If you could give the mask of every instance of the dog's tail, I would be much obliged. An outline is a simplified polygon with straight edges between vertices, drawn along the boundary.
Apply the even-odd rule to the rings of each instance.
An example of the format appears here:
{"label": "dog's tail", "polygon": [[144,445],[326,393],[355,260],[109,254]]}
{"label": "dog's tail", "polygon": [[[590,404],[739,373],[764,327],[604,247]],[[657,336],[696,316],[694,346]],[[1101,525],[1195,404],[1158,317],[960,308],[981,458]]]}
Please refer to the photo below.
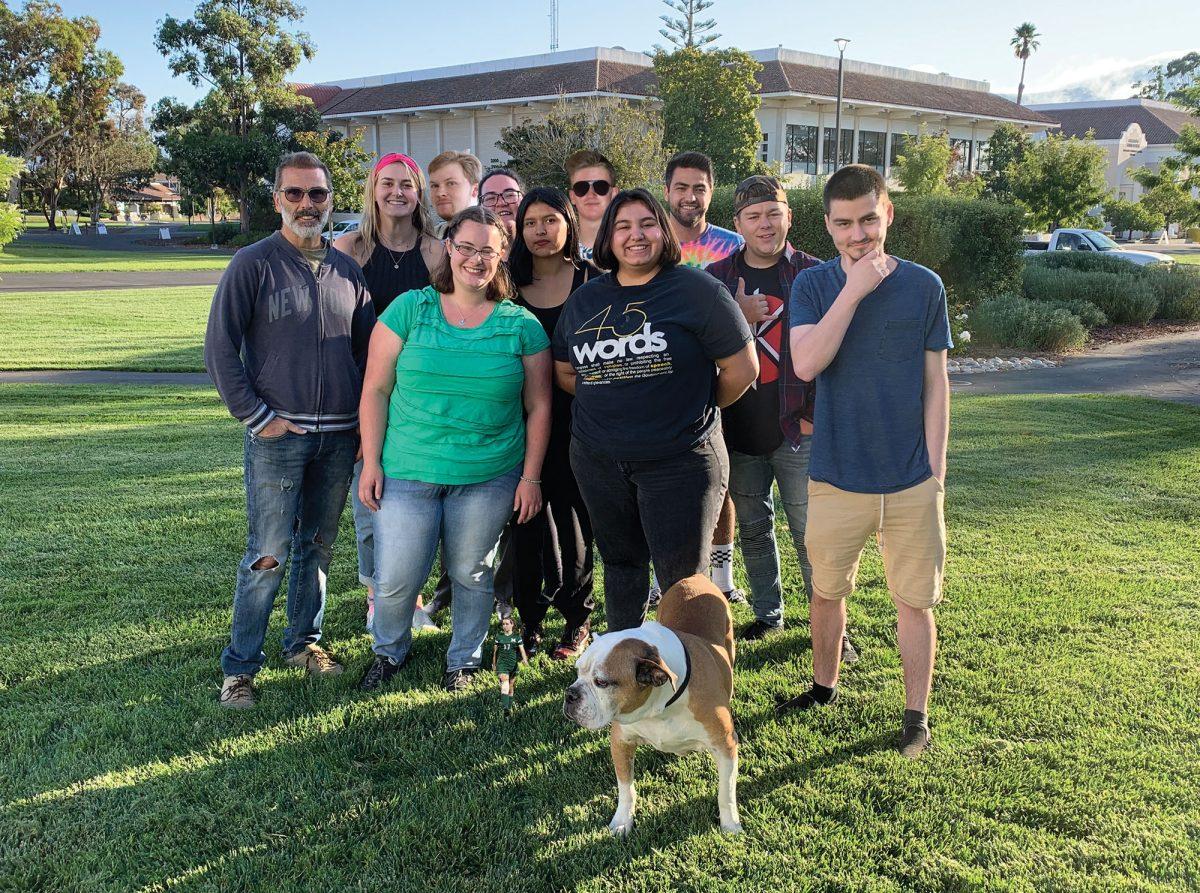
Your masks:
{"label": "dog's tail", "polygon": [[731,667],[734,663],[735,651],[732,617],[728,601],[721,592],[707,576],[695,575],[675,583],[664,595],[657,611],[657,621],[674,630],[691,634],[727,652]]}

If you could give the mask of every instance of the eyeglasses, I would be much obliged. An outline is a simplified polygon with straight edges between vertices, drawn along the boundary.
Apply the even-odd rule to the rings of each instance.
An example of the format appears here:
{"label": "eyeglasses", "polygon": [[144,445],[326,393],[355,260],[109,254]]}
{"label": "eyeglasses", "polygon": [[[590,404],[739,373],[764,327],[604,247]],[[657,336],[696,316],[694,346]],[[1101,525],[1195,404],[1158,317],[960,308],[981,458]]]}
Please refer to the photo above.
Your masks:
{"label": "eyeglasses", "polygon": [[500,253],[490,247],[480,249],[468,244],[455,242],[451,241],[450,244],[453,249],[462,256],[467,259],[474,258],[477,254],[484,262],[489,262],[496,259]]}
{"label": "eyeglasses", "polygon": [[509,204],[516,204],[521,200],[523,193],[519,190],[510,188],[498,193],[494,192],[490,192],[484,193],[480,200],[481,204],[486,208],[492,208],[502,203]]}
{"label": "eyeglasses", "polygon": [[590,190],[594,191],[597,196],[602,197],[608,194],[612,188],[612,184],[605,180],[583,180],[575,182],[571,186],[571,191],[577,197],[581,198],[587,195]]}
{"label": "eyeglasses", "polygon": [[325,188],[317,187],[311,188],[306,190],[298,187],[290,187],[282,189],[276,190],[280,195],[281,193],[291,204],[299,203],[306,194],[313,203],[319,205],[327,201],[331,194],[331,190]]}

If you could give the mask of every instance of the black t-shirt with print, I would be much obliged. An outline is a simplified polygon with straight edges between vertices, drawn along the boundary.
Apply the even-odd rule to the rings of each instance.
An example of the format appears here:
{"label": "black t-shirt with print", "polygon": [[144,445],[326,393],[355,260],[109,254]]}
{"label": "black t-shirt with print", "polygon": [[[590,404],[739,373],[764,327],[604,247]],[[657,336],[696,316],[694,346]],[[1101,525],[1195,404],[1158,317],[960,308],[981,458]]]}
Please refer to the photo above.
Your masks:
{"label": "black t-shirt with print", "polygon": [[760,371],[755,383],[735,402],[722,412],[725,443],[729,449],[748,455],[760,456],[770,454],[782,444],[783,436],[779,421],[779,370],[781,339],[788,337],[786,326],[787,295],[778,294],[782,290],[779,271],[776,266],[761,270],[739,262],[737,269],[745,284],[747,295],[760,294],[767,296],[769,316],[753,326]]}
{"label": "black t-shirt with print", "polygon": [[571,433],[588,449],[615,459],[657,459],[687,452],[709,437],[721,418],[715,402],[716,371],[714,360],[735,354],[751,340],[750,328],[724,285],[702,271],[677,265],[664,268],[648,284],[622,287],[612,272],[590,280],[571,295],[556,327],[553,342],[554,359],[570,363],[578,374]]}

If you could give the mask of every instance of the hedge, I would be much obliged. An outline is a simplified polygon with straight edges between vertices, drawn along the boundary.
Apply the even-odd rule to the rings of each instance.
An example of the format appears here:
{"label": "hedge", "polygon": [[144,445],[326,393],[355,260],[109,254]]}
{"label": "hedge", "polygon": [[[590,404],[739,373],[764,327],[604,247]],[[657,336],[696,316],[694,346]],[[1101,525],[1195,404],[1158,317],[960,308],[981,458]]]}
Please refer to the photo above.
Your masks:
{"label": "hedge", "polygon": [[982,345],[993,345],[1028,350],[1058,352],[1080,348],[1086,339],[1086,330],[1078,317],[1068,310],[1039,301],[1031,301],[1010,294],[981,300],[971,312],[972,343]]}
{"label": "hedge", "polygon": [[1026,297],[1034,301],[1068,302],[1085,301],[1097,306],[1112,323],[1144,324],[1153,318],[1159,306],[1159,296],[1144,277],[1127,273],[1083,272],[1071,269],[1048,269],[1041,264],[1028,264],[1023,277],[1023,290]]}
{"label": "hedge", "polygon": [[[1017,207],[991,201],[956,197],[913,196],[897,193],[892,196],[896,210],[895,219],[888,231],[887,246],[889,251],[935,270],[962,301],[970,304],[985,296],[1019,289],[1023,262],[1021,243],[1022,213]],[[818,188],[787,190],[792,217],[789,241],[797,248],[821,258],[833,258],[837,253],[825,228],[822,195]],[[716,188],[707,218],[716,225],[733,229],[733,188],[728,186]]]}
{"label": "hedge", "polygon": [[[1124,277],[1147,286],[1158,297],[1155,318],[1192,321],[1200,320],[1200,269],[1182,264],[1167,266],[1160,264],[1141,266],[1109,256],[1075,252],[1051,252],[1045,256],[1031,257],[1027,265],[1026,282],[1029,278],[1029,270],[1058,271],[1068,275],[1072,272],[1101,273]],[[1071,295],[1083,293],[1088,286],[1086,282],[1080,282],[1071,287]],[[1089,295],[1081,294],[1087,300],[1101,304]],[[1112,321],[1139,321],[1119,319],[1110,314]],[[1027,297],[1040,298],[1026,289]],[[1054,294],[1055,298],[1065,299],[1061,294]]]}
{"label": "hedge", "polygon": [[1173,320],[1200,321],[1200,268],[1183,265],[1178,265],[1168,270],[1158,266],[1143,268],[1146,281],[1157,292],[1160,302],[1157,314],[1157,318]]}

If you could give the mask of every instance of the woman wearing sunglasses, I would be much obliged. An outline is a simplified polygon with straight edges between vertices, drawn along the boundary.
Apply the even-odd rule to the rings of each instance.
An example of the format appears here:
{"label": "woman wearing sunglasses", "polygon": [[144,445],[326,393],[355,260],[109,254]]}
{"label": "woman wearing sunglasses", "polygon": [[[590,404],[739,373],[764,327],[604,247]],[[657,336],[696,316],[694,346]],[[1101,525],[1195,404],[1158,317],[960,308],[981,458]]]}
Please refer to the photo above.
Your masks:
{"label": "woman wearing sunglasses", "polygon": [[[429,269],[435,265],[444,252],[433,234],[430,214],[423,204],[425,182],[421,169],[413,159],[401,152],[382,155],[366,178],[360,227],[357,231],[338,237],[333,246],[354,258],[362,268],[377,316],[382,314],[398,294],[427,286],[430,281]],[[370,514],[357,498],[358,482],[362,467],[361,461],[355,465],[355,476],[351,484],[351,497],[358,548],[359,580],[367,589],[367,625],[371,625],[374,608],[374,541]],[[418,601],[414,621],[417,629],[436,628]]]}
{"label": "woman wearing sunglasses", "polygon": [[615,194],[616,177],[614,168],[607,158],[598,152],[590,150],[580,150],[568,157],[565,166],[570,183],[570,199],[578,214],[579,228],[580,257],[587,261],[593,261],[593,248],[600,223]]}
{"label": "woman wearing sunglasses", "polygon": [[376,603],[372,627],[374,661],[361,681],[361,689],[373,690],[396,674],[408,658],[416,597],[429,574],[440,538],[453,589],[451,638],[442,685],[451,691],[464,690],[480,667],[493,601],[493,557],[501,530],[514,514],[522,525],[540,511],[542,466],[550,430],[551,397],[549,340],[534,315],[508,300],[514,290],[501,258],[507,247],[507,232],[494,213],[473,206],[456,215],[445,230],[444,253],[428,287],[403,293],[382,313],[372,334],[360,413],[363,461],[357,496],[374,515]]}
{"label": "woman wearing sunglasses", "polygon": [[[571,467],[569,455],[572,395],[554,386],[550,439],[543,470],[545,508],[528,524],[513,530],[513,597],[522,621],[525,650],[531,657],[540,649],[544,620],[552,604],[565,619],[565,633],[550,657],[556,661],[576,658],[587,644],[590,631],[589,617],[595,606],[593,596],[593,537],[591,523]],[[571,294],[600,271],[579,259],[577,225],[568,197],[557,188],[539,187],[527,193],[515,216],[518,235],[509,260],[509,269],[519,293],[516,302],[531,311],[550,337]]]}

